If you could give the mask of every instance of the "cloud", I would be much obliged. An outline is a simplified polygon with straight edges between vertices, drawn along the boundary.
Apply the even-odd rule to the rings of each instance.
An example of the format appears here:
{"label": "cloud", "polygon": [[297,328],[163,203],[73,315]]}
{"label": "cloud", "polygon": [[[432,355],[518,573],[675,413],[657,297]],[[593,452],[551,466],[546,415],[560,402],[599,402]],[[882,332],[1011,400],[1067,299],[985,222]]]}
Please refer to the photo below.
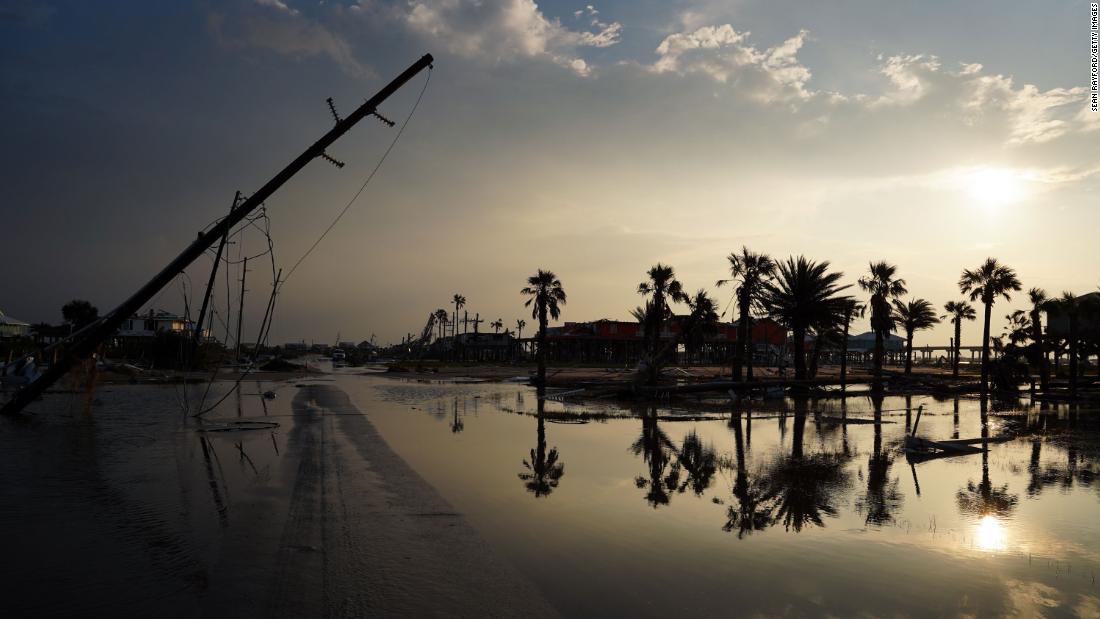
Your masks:
{"label": "cloud", "polygon": [[327,57],[335,62],[348,73],[354,76],[368,75],[371,71],[356,59],[352,47],[344,38],[322,23],[304,15],[281,0],[254,0],[254,4],[230,6],[227,11],[212,13],[208,18],[208,29],[222,45],[234,47],[249,47],[267,50],[297,58],[321,56]]}
{"label": "cloud", "polygon": [[654,73],[702,73],[721,83],[731,82],[744,89],[750,97],[765,103],[805,101],[815,94],[806,88],[811,76],[810,70],[799,62],[797,54],[804,43],[808,33],[805,29],[777,46],[760,51],[748,42],[749,32],[738,32],[729,24],[711,26],[703,26],[693,31],[671,34],[664,39],[655,50],[659,57],[650,68]]}
{"label": "cloud", "polygon": [[590,5],[580,12],[580,16],[588,16],[592,30],[572,30],[562,25],[560,20],[547,18],[532,0],[503,0],[499,2],[482,2],[474,0],[412,0],[404,22],[415,31],[438,39],[453,53],[494,63],[503,63],[514,57],[547,59],[584,77],[591,73],[591,67],[577,52],[584,47],[604,48],[619,43],[622,27],[618,22],[606,23],[600,20],[598,11]]}

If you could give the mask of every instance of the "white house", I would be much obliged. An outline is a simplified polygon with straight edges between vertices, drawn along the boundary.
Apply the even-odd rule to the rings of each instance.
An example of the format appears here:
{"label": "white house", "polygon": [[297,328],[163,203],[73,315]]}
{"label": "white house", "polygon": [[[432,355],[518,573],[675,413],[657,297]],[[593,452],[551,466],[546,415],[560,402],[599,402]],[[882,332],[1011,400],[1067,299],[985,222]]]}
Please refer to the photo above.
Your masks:
{"label": "white house", "polygon": [[161,310],[150,309],[145,315],[136,315],[125,320],[117,331],[117,337],[154,337],[158,332],[187,333],[193,331],[195,324],[184,317]]}
{"label": "white house", "polygon": [[29,335],[30,324],[8,316],[0,310],[0,338],[23,337]]}

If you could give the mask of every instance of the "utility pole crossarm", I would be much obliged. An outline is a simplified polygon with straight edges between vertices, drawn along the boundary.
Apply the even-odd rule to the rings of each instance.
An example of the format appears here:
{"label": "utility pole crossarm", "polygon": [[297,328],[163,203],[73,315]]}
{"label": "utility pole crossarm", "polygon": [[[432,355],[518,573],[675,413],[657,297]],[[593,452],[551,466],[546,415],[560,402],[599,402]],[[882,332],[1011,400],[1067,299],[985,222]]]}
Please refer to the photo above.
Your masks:
{"label": "utility pole crossarm", "polygon": [[63,356],[38,378],[16,393],[0,410],[0,414],[15,414],[37,398],[65,374],[79,361],[91,355],[103,341],[112,335],[125,320],[156,295],[159,291],[258,206],[263,203],[312,160],[322,156],[327,148],[366,116],[374,114],[379,105],[422,70],[429,67],[434,60],[431,54],[426,54],[325,134],[223,219],[203,233],[156,275],[129,298],[113,310],[83,336],[70,345]]}

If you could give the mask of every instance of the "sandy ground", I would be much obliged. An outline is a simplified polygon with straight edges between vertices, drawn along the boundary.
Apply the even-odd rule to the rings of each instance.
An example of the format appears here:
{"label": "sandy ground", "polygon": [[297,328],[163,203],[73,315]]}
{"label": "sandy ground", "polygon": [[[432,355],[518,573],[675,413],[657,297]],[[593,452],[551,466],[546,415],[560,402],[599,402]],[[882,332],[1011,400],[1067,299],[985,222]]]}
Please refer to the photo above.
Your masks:
{"label": "sandy ground", "polygon": [[[295,424],[288,437],[291,495],[279,497],[275,504],[287,510],[285,522],[275,539],[270,527],[256,526],[254,534],[235,537],[222,556],[230,557],[218,569],[239,573],[250,568],[250,548],[263,548],[276,567],[274,576],[253,581],[252,591],[213,589],[204,601],[204,614],[219,616],[310,617],[553,617],[558,615],[533,585],[508,564],[500,560],[462,516],[385,444],[365,413],[357,409],[344,392],[330,384],[302,385],[292,403]],[[268,500],[261,497],[250,508],[251,518],[267,519]],[[257,607],[247,600],[267,600]],[[215,572],[211,582],[222,581]]]}

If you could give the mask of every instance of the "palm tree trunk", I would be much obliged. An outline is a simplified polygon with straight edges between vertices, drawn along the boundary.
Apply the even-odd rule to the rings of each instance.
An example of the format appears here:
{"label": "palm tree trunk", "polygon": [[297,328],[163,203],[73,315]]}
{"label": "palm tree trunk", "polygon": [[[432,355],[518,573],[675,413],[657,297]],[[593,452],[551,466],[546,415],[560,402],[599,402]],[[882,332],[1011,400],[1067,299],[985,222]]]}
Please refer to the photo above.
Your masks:
{"label": "palm tree trunk", "polygon": [[538,312],[539,326],[537,355],[538,371],[538,385],[540,389],[545,387],[546,371],[546,351],[547,319],[547,309],[545,301],[540,299],[538,306]]}
{"label": "palm tree trunk", "polygon": [[847,368],[848,341],[849,329],[851,317],[850,313],[846,313],[845,318],[845,323],[843,331],[842,353],[841,357],[840,378],[842,392],[846,390]]}
{"label": "palm tree trunk", "polygon": [[739,315],[738,334],[732,370],[732,379],[735,381],[742,381],[742,368],[745,363],[746,349],[746,343],[748,336],[748,305],[744,299],[739,299]]}
{"label": "palm tree trunk", "polygon": [[981,391],[984,395],[988,390],[988,380],[989,340],[992,302],[985,302],[984,307],[984,321],[982,345],[981,366]]}
{"label": "palm tree trunk", "polygon": [[795,380],[805,380],[806,378],[805,339],[805,329],[801,328],[793,329],[794,343],[794,350]]}
{"label": "palm tree trunk", "polygon": [[961,318],[957,315],[955,318],[955,335],[954,348],[953,369],[952,374],[956,379],[959,375],[959,371],[961,348],[961,344],[960,340],[961,336]]}
{"label": "palm tree trunk", "polygon": [[875,344],[873,356],[874,370],[874,389],[879,391],[882,387],[882,380],[884,349],[884,340],[882,331],[875,330]]}
{"label": "palm tree trunk", "polygon": [[1046,343],[1042,331],[1041,314],[1039,310],[1033,312],[1032,320],[1033,338],[1035,342],[1039,359],[1040,386],[1043,391],[1047,390],[1049,379],[1049,368],[1047,360]]}
{"label": "palm tree trunk", "polygon": [[912,353],[913,331],[907,329],[906,357],[905,362],[905,369],[904,371],[906,375],[911,375],[912,363]]}
{"label": "palm tree trunk", "polygon": [[1071,314],[1069,318],[1070,326],[1070,340],[1069,344],[1070,366],[1070,389],[1071,395],[1076,398],[1079,366],[1078,352],[1077,319],[1075,315]]}

